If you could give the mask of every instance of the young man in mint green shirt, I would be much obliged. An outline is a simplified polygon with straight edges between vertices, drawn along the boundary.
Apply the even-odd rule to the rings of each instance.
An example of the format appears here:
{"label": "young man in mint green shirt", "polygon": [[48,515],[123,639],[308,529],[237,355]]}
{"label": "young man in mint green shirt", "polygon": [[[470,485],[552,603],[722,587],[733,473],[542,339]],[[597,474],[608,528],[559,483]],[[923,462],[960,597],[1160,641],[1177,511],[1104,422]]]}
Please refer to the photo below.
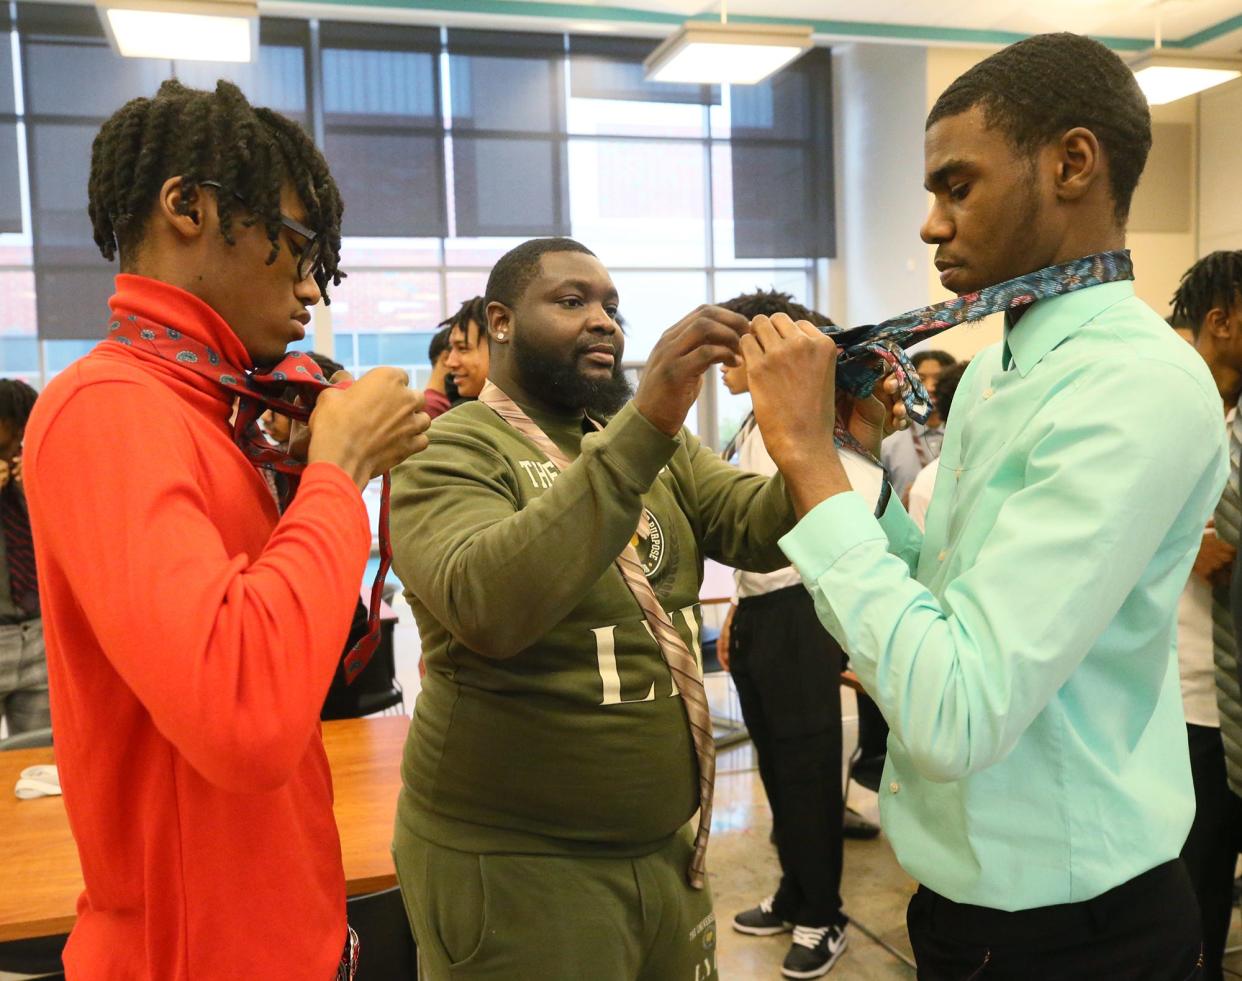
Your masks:
{"label": "young man in mint green shirt", "polygon": [[[757,419],[802,520],[781,543],[815,597],[820,618],[851,654],[851,664],[891,725],[888,762],[880,791],[882,821],[903,866],[921,883],[907,916],[921,978],[1180,979],[1200,976],[1201,936],[1194,896],[1178,856],[1195,811],[1173,640],[1178,596],[1228,471],[1218,395],[1202,360],[1135,296],[1131,282],[1111,282],[1037,302],[1007,320],[1004,340],[975,357],[958,389],[924,535],[894,500],[878,520],[847,478],[833,441],[835,345],[806,325],[758,320],[742,343]],[[1150,145],[1150,115],[1132,74],[1116,56],[1086,38],[1060,33],[1031,38],[991,56],[949,86],[929,115],[925,143],[927,188],[935,197],[921,237],[934,246],[943,284],[958,295],[1080,257],[1123,248],[1126,212]],[[845,404],[851,419],[879,415],[875,401]]]}

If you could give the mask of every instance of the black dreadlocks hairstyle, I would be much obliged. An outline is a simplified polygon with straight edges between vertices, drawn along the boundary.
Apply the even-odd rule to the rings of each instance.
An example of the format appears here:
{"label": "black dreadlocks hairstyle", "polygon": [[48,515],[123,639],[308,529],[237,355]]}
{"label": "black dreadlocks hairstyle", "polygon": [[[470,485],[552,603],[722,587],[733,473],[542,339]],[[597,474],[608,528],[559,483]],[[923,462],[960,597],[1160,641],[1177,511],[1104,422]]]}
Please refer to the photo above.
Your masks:
{"label": "black dreadlocks hairstyle", "polygon": [[[460,328],[464,336],[468,339],[469,335],[469,325],[472,321],[478,325],[478,341],[489,343],[488,326],[485,300],[483,296],[475,296],[463,302],[457,311],[449,317],[442,321],[437,326],[445,329],[445,346],[448,346],[451,331],[455,328]],[[435,356],[431,359],[434,364]]]}
{"label": "black dreadlocks hairstyle", "polygon": [[817,326],[833,326],[833,322],[827,317],[796,302],[791,294],[774,290],[764,290],[757,287],[754,292],[740,295],[719,304],[724,308],[752,319],[757,316],[771,316],[776,313],[784,313],[794,320],[805,320]]}
{"label": "black dreadlocks hairstyle", "polygon": [[1070,33],[1036,35],[1014,44],[978,63],[953,82],[937,101],[927,118],[926,129],[945,117],[956,116],[979,105],[989,126],[1002,132],[1019,152],[1031,153],[1077,126],[1088,129],[1097,136],[1108,162],[1110,187],[1118,223],[1126,221],[1134,191],[1145,165],[1151,144],[1151,123],[1149,107],[1129,67],[1114,53],[1094,40]]}
{"label": "black dreadlocks hairstyle", "polygon": [[237,85],[219,79],[214,92],[187,88],[174,78],[163,83],[154,97],[130,100],[103,125],[93,143],[89,185],[89,210],[95,241],[104,257],[112,261],[119,250],[123,264],[131,261],[160,188],[172,176],[182,177],[183,205],[187,209],[197,187],[206,180],[220,183],[217,204],[221,233],[233,245],[232,227],[237,211],[244,211],[243,226],[262,221],[272,246],[267,262],[272,264],[279,253],[281,184],[290,181],[308,211],[308,225],[324,239],[318,285],[328,303],[328,285],[338,285],[344,275],[339,269],[343,202],[323,156],[300,125],[269,109],[251,106]]}
{"label": "black dreadlocks hairstyle", "polygon": [[[542,255],[559,252],[573,252],[596,256],[591,250],[575,240],[565,237],[550,237],[529,240],[517,246],[501,257],[491,271],[485,290],[484,303],[499,302],[512,309],[536,276]],[[486,319],[479,322],[486,324]]]}
{"label": "black dreadlocks hairstyle", "polygon": [[24,430],[37,398],[37,392],[27,383],[18,379],[0,379],[0,422],[8,423],[12,428],[18,431]]}
{"label": "black dreadlocks hairstyle", "polygon": [[429,345],[428,354],[430,364],[434,366],[442,354],[448,350],[450,346],[451,325],[446,325],[442,323],[439,330],[434,334]]}
{"label": "black dreadlocks hairstyle", "polygon": [[1242,302],[1242,251],[1216,251],[1201,259],[1185,272],[1173,297],[1170,321],[1173,325],[1189,327],[1196,338],[1209,312],[1213,309],[1231,310],[1235,303]]}

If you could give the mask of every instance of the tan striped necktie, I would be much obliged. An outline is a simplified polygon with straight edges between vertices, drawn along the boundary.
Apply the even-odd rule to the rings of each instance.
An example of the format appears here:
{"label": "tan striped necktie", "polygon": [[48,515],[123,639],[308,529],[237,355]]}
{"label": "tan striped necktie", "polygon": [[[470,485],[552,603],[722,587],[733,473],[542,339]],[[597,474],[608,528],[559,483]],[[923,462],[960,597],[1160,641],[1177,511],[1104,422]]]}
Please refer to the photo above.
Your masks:
{"label": "tan striped necktie", "polygon": [[[699,824],[687,880],[696,889],[703,888],[705,877],[705,854],[710,831],[715,770],[715,746],[711,718],[698,662],[681,637],[656,596],[644,573],[635,546],[628,543],[616,560],[617,566],[648,622],[682,699],[687,714],[699,768],[700,802]],[[558,469],[565,470],[571,463],[558,447],[512,399],[489,381],[478,398],[510,425],[536,445]]]}

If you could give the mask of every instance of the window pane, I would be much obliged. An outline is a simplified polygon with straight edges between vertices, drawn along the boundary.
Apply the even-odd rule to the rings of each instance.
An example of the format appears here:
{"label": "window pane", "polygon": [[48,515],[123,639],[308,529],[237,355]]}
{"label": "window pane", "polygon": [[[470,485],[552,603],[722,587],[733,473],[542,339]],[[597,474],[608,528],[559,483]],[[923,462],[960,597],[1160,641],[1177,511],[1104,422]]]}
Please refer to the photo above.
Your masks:
{"label": "window pane", "polygon": [[[780,258],[771,255],[738,257],[735,253],[734,209],[735,205],[734,176],[734,152],[730,144],[714,143],[712,149],[713,215],[714,256],[716,266],[752,265],[801,267],[805,265],[807,253],[794,258]],[[774,229],[769,237],[769,241],[781,241],[786,234],[791,238],[802,235],[803,216],[789,217],[790,202],[798,200],[780,191],[772,205],[774,213],[783,216],[787,224]],[[753,204],[747,204],[749,210],[758,210],[765,200],[760,193],[771,194],[769,182],[760,174],[755,185],[747,185],[749,195],[753,195]]]}
{"label": "window pane", "polygon": [[47,374],[49,378],[53,375],[63,370],[75,361],[87,355],[101,341],[102,335],[99,339],[89,340],[50,340],[45,342],[44,346]]}
{"label": "window pane", "polygon": [[429,52],[373,50],[328,50],[323,51],[324,107],[328,124],[364,120],[373,124],[378,121],[399,122],[409,125],[439,126],[438,94],[436,84],[436,56]]}
{"label": "window pane", "polygon": [[601,255],[606,264],[648,266],[694,266],[706,263],[705,189],[704,154],[701,144],[577,139],[570,143],[570,195],[572,234]]}
{"label": "window pane", "polygon": [[451,109],[454,129],[476,129],[556,133],[563,126],[563,38],[559,35],[529,34],[502,34],[451,29],[448,36]]}
{"label": "window pane", "polygon": [[620,298],[619,310],[625,322],[626,341],[623,361],[627,363],[644,362],[658,339],[665,331],[697,306],[706,302],[706,282],[703,272],[639,272],[611,269],[611,274]]}
{"label": "window pane", "polygon": [[359,369],[364,370],[381,365],[391,365],[407,367],[429,364],[428,350],[434,332],[421,331],[405,333],[361,333],[357,336]]}
{"label": "window pane", "polygon": [[440,261],[440,249],[439,240],[435,238],[383,238],[354,236],[343,238],[342,255],[342,265],[346,272],[360,267],[385,267],[438,266]]}
{"label": "window pane", "polygon": [[[16,123],[8,123],[0,121],[0,233],[20,233],[22,229],[22,200]],[[7,43],[7,36],[0,33],[0,45]]]}
{"label": "window pane", "polygon": [[790,294],[796,302],[808,307],[812,307],[813,297],[809,268],[797,269],[786,268],[733,270],[716,273],[713,301],[718,303],[726,301],[736,296],[761,290],[768,291],[772,290]]}
{"label": "window pane", "polygon": [[595,135],[656,136],[697,138],[705,136],[705,116],[702,105],[612,100],[596,98],[570,98],[568,105],[568,131],[572,134]]}
{"label": "window pane", "polygon": [[339,186],[344,204],[343,233],[352,236],[435,236],[446,234],[442,145],[438,135],[414,134],[392,131],[329,128],[326,134],[324,152]]}
{"label": "window pane", "polygon": [[531,236],[565,234],[565,148],[559,140],[475,137],[454,132],[452,141],[453,153],[455,214],[458,234],[469,237],[490,236]]}
{"label": "window pane", "polygon": [[349,276],[334,292],[331,310],[334,336],[338,338],[347,334],[424,331],[433,330],[442,317],[438,275],[433,273],[400,271],[359,271]]}
{"label": "window pane", "polygon": [[24,270],[0,272],[0,375],[23,377],[37,385],[39,362],[36,332],[35,284],[33,271]]}
{"label": "window pane", "polygon": [[751,410],[751,399],[749,393],[743,393],[739,395],[732,395],[724,384],[721,370],[717,367],[711,370],[716,388],[717,424],[720,447],[722,450],[734,436]]}
{"label": "window pane", "polygon": [[25,91],[28,112],[38,114],[107,117],[132,98],[154,96],[161,82],[169,77],[170,62],[137,58],[124,58],[113,53],[106,43],[60,43],[27,41],[23,51],[29,83]]}
{"label": "window pane", "polygon": [[181,61],[174,63],[176,77],[189,87],[214,91],[218,79],[234,82],[254,105],[269,108],[290,117],[309,129],[310,119],[307,104],[304,49],[298,46],[261,44],[257,61],[250,63],[228,63]]}
{"label": "window pane", "polygon": [[530,235],[505,237],[460,237],[445,239],[446,264],[450,266],[477,266],[489,270],[499,258],[511,249],[525,241]]}
{"label": "window pane", "polygon": [[459,307],[465,301],[484,294],[488,275],[487,271],[473,271],[469,272],[450,272],[447,276],[447,314],[452,315]]}

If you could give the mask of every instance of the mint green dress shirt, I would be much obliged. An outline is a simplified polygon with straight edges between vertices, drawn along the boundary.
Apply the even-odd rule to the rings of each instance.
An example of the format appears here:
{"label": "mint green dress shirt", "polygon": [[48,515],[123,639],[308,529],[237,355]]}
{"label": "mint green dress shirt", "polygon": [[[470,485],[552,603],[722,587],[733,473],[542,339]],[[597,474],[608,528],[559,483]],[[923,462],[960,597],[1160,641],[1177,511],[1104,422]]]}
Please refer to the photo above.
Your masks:
{"label": "mint green dress shirt", "polygon": [[1087,900],[1179,855],[1195,810],[1174,645],[1177,602],[1229,470],[1220,398],[1205,363],[1124,282],[1101,285],[1036,303],[999,343],[974,358],[955,397],[924,535],[894,499],[879,522],[857,492],[838,494],[815,507],[780,543],[814,596],[820,619],[850,654],[852,667],[892,727],[880,798],[881,820],[901,864],[919,882],[955,901],[1010,911]]}

